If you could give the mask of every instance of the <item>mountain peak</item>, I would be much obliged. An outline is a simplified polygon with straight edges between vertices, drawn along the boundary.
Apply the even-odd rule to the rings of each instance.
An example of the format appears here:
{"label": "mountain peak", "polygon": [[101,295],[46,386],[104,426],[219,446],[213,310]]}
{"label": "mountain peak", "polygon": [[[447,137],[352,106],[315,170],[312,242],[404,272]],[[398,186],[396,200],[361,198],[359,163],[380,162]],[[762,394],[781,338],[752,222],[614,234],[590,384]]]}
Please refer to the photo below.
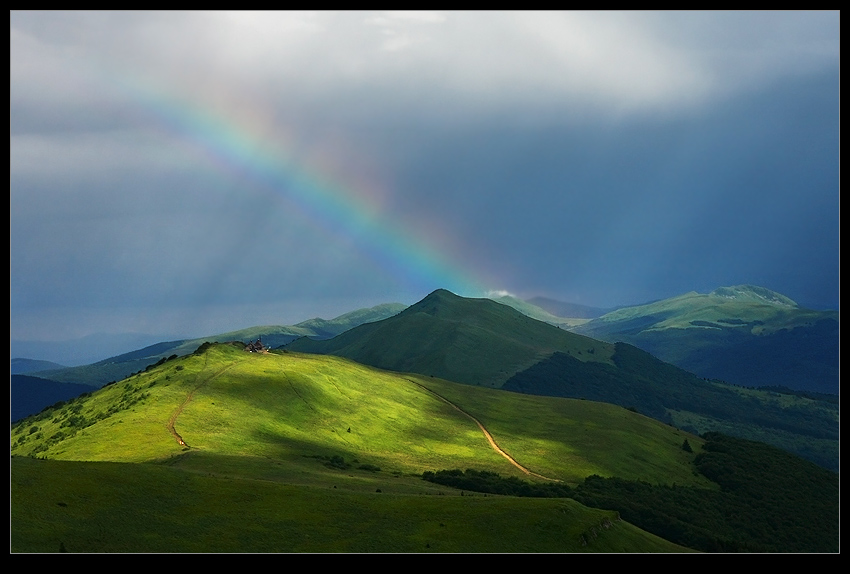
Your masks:
{"label": "mountain peak", "polygon": [[433,291],[421,300],[407,308],[404,312],[409,314],[420,313],[434,314],[441,309],[451,308],[463,299],[463,298],[443,288]]}
{"label": "mountain peak", "polygon": [[462,298],[457,295],[446,289],[440,288],[434,291],[421,300],[423,301],[436,300],[458,300]]}
{"label": "mountain peak", "polygon": [[798,307],[797,303],[789,298],[766,288],[752,285],[745,284],[735,286],[725,287],[721,287],[711,292],[710,295],[731,299],[746,301],[751,301],[789,307]]}

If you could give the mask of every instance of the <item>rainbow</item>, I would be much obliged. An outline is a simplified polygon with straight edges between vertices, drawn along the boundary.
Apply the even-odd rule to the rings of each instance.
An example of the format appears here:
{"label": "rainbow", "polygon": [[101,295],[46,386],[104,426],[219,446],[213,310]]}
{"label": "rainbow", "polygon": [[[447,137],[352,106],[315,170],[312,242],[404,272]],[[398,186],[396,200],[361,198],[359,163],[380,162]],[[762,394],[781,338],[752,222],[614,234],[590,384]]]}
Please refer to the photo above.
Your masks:
{"label": "rainbow", "polygon": [[269,192],[280,201],[284,201],[326,235],[351,242],[366,257],[385,274],[408,291],[423,294],[442,287],[464,296],[482,297],[487,289],[469,270],[438,250],[425,238],[419,237],[382,216],[377,206],[368,200],[368,193],[337,181],[294,160],[285,147],[263,135],[261,123],[248,118],[243,123],[208,105],[192,102],[138,80],[124,77],[118,83],[121,90],[152,115],[165,130],[176,136],[190,141],[218,166]]}

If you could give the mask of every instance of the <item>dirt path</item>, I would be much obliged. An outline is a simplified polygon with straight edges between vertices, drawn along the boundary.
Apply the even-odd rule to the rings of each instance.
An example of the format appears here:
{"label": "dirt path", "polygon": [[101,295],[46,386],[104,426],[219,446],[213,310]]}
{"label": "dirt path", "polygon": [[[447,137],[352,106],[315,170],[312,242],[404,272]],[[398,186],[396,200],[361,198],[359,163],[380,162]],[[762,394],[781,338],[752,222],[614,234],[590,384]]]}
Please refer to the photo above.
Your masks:
{"label": "dirt path", "polygon": [[[202,380],[195,388],[190,391],[185,399],[171,415],[166,426],[179,445],[184,447],[189,448],[180,434],[175,429],[175,424],[178,417],[193,398],[195,393],[211,381],[216,378],[224,372],[242,361],[238,361],[223,367],[211,375]],[[205,357],[204,369],[206,368],[207,362]]]}
{"label": "dirt path", "polygon": [[520,464],[497,444],[491,434],[479,420],[446,398],[425,386],[410,379],[406,379],[410,382],[427,391],[466,416],[476,423],[487,439],[492,448],[501,455],[507,459],[510,463],[523,472],[528,475],[555,482],[562,482],[562,481],[544,476],[533,472]]}

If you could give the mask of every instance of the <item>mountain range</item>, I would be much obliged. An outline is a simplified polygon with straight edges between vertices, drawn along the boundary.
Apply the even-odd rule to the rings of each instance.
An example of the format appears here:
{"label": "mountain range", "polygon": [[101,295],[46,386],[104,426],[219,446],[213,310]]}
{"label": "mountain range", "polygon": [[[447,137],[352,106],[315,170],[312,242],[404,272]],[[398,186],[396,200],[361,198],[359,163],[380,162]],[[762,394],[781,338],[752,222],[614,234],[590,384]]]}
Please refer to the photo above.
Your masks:
{"label": "mountain range", "polygon": [[[774,360],[797,365],[784,373],[837,370],[837,332],[834,338],[812,336],[816,325],[837,325],[837,313],[800,309],[792,300],[763,288],[741,286],[719,289],[708,295],[690,294],[642,306],[622,308],[589,320],[557,317],[529,303],[506,295],[495,299],[465,299],[440,289],[413,306],[390,304],[351,312],[332,320],[314,319],[291,326],[255,327],[198,339],[160,343],[86,366],[29,372],[39,378],[20,379],[13,373],[12,414],[20,418],[68,397],[68,391],[52,381],[100,386],[138,372],[170,357],[188,355],[204,342],[246,341],[261,338],[268,348],[288,344],[290,350],[337,355],[380,368],[429,375],[464,383],[527,393],[612,402],[696,433],[719,430],[738,436],[765,441],[805,457],[828,468],[838,469],[837,399],[810,392],[795,392],[787,377],[768,380],[769,388],[758,391],[728,384],[725,379],[693,376],[621,342],[625,339],[639,348],[647,335],[668,343],[654,350],[657,356],[688,349],[683,355],[719,357],[713,365],[724,365],[722,357],[731,352],[745,368],[747,354],[726,339],[705,343],[707,337],[727,328],[762,345],[761,361],[771,358],[770,345],[793,336],[806,340],[798,347],[821,350],[795,354],[780,345]],[[578,335],[574,331],[595,332],[605,329],[610,343]],[[25,360],[15,359],[12,368],[24,369]]]}
{"label": "mountain range", "polygon": [[747,387],[785,387],[796,390],[835,394],[839,393],[839,311],[819,311],[803,308],[789,298],[765,288],[749,285],[719,288],[707,294],[690,293],[644,305],[622,308],[605,314],[573,328],[574,332],[610,342],[620,341],[629,343],[647,351],[659,358],[705,378],[716,379]]}

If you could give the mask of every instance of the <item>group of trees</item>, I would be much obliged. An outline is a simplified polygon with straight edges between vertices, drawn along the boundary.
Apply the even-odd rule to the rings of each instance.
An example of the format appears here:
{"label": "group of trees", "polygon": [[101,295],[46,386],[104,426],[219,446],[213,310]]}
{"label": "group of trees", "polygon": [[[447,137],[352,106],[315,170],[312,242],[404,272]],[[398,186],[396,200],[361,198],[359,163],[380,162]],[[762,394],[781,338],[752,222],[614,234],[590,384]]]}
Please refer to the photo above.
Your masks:
{"label": "group of trees", "polygon": [[[573,490],[565,485],[529,483],[514,477],[502,477],[493,472],[470,470],[445,470],[422,473],[425,480],[465,490],[505,495],[570,497],[589,507],[618,511],[623,519],[647,531],[687,547],[708,552],[839,552],[839,499],[838,474],[771,446],[715,433],[706,433],[702,452],[694,457],[695,470],[720,486],[714,489],[655,484],[612,477],[589,476]],[[690,447],[686,440],[682,448]]]}
{"label": "group of trees", "polygon": [[435,472],[427,471],[423,473],[422,478],[430,482],[465,490],[485,493],[529,497],[562,498],[571,496],[572,491],[567,485],[560,483],[531,483],[515,477],[503,477],[496,473],[485,471],[452,469],[454,470],[442,470]]}

